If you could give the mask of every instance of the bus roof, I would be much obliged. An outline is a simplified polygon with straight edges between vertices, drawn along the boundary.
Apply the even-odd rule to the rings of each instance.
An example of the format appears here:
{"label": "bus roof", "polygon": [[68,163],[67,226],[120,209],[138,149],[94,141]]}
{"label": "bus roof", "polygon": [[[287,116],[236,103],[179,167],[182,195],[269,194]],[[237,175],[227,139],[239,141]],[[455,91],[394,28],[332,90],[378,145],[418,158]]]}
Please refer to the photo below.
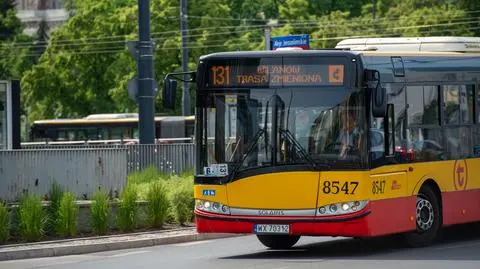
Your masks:
{"label": "bus roof", "polygon": [[[71,119],[54,119],[38,120],[34,121],[34,124],[69,124],[73,123],[78,124],[101,123],[128,122],[138,122],[138,113],[118,113],[116,114],[94,114],[87,116],[83,118]],[[188,120],[194,120],[196,116],[155,116],[155,121],[165,121]]]}
{"label": "bus roof", "polygon": [[447,36],[443,37],[407,37],[385,38],[360,38],[346,39],[339,42],[336,46],[337,49],[348,49],[354,51],[385,51],[432,52],[471,52],[480,53],[480,37],[466,37]]}
{"label": "bus roof", "polygon": [[290,57],[303,56],[337,56],[354,55],[358,55],[359,53],[341,49],[329,48],[331,49],[326,49],[294,50],[277,50],[243,51],[238,51],[218,52],[205,55],[201,56],[200,60],[218,59],[229,58],[250,58],[273,57],[281,57],[286,56]]}

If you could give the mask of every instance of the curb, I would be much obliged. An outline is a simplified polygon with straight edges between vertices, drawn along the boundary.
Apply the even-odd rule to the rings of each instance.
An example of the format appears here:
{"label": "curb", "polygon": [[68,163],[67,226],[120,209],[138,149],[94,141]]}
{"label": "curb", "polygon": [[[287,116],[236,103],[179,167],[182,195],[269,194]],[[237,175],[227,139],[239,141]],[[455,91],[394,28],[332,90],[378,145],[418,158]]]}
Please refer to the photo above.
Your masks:
{"label": "curb", "polygon": [[46,247],[33,249],[15,250],[0,252],[0,261],[37,258],[51,257],[83,254],[108,251],[147,247],[161,245],[181,243],[204,240],[243,236],[242,234],[226,234],[222,233],[200,234],[197,233],[193,234],[181,235],[159,238],[133,240],[127,241],[109,242],[92,244],[64,246]]}
{"label": "curb", "polygon": [[[156,230],[140,232],[123,233],[106,235],[102,235],[87,237],[72,238],[53,240],[42,241],[13,244],[5,245],[0,245],[0,258],[2,251],[2,247],[14,247],[35,246],[39,246],[51,244],[59,244],[64,243],[73,242],[86,239],[93,239],[95,240],[100,239],[115,238],[128,236],[149,235],[161,234],[165,233],[176,232],[183,232],[181,231],[190,232],[195,227],[187,227],[185,228],[177,228],[160,230]],[[1,257],[0,260],[1,262]]]}

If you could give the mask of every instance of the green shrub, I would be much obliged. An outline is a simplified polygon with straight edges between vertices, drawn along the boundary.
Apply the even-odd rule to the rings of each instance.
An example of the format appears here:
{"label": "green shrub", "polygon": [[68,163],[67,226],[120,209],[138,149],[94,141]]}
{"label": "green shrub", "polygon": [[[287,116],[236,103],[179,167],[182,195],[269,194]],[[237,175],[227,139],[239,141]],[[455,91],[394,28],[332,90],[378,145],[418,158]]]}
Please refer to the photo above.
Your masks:
{"label": "green shrub", "polygon": [[3,202],[0,201],[0,243],[4,243],[9,239],[10,235],[10,231],[11,221],[7,205]]}
{"label": "green shrub", "polygon": [[44,234],[44,229],[47,219],[43,210],[43,206],[41,197],[37,195],[26,193],[21,199],[18,211],[19,215],[19,231],[22,238],[28,241],[36,241],[42,238]]}
{"label": "green shrub", "polygon": [[193,175],[186,172],[179,176],[173,176],[169,179],[170,199],[172,207],[172,213],[174,214],[176,221],[182,225],[189,221],[193,220],[194,212],[194,202]]}
{"label": "green shrub", "polygon": [[53,183],[50,190],[48,195],[49,205],[47,211],[48,220],[46,226],[46,232],[50,234],[54,234],[55,230],[58,225],[57,220],[59,219],[58,216],[59,209],[60,205],[60,202],[64,193],[64,192],[58,183]]}
{"label": "green shrub", "polygon": [[136,228],[138,212],[137,211],[137,200],[138,196],[136,187],[128,183],[126,187],[120,197],[119,209],[118,212],[118,224],[121,230],[126,231],[130,231]]}
{"label": "green shrub", "polygon": [[148,218],[150,225],[156,228],[162,227],[166,220],[169,206],[169,200],[167,196],[167,189],[162,181],[159,181],[152,183],[149,190],[147,199],[148,203]]}
{"label": "green shrub", "polygon": [[63,195],[59,206],[57,215],[58,217],[57,227],[57,231],[60,236],[75,236],[77,228],[77,222],[78,206],[76,203],[76,198],[75,194],[71,192],[68,192]]}
{"label": "green shrub", "polygon": [[186,222],[191,220],[193,216],[194,204],[193,193],[193,189],[187,188],[187,185],[181,185],[177,186],[180,188],[173,190],[172,197],[171,201],[176,220],[182,225]]}
{"label": "green shrub", "polygon": [[128,184],[133,184],[150,183],[162,178],[165,178],[165,175],[158,170],[155,166],[149,166],[141,171],[137,171],[130,174],[127,179]]}
{"label": "green shrub", "polygon": [[105,192],[99,190],[94,193],[93,198],[94,200],[91,208],[92,220],[92,225],[95,232],[101,234],[107,234],[109,227],[108,219],[109,220],[110,207],[108,194]]}

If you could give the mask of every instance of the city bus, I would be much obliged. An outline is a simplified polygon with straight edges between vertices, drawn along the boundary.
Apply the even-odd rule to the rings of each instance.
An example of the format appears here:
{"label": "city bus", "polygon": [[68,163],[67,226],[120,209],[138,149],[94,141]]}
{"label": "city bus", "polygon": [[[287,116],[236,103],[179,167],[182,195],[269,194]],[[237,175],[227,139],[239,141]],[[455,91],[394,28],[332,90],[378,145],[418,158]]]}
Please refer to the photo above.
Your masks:
{"label": "city bus", "polygon": [[[24,143],[24,145],[33,145],[41,143],[47,143],[55,145],[74,144],[97,144],[101,143],[114,144],[137,143],[139,137],[138,128],[138,113],[114,113],[112,114],[94,114],[78,119],[58,119],[40,120],[34,121],[30,128],[30,143]],[[155,136],[158,141],[189,142],[193,142],[195,116],[155,116]]]}
{"label": "city bus", "polygon": [[[182,80],[196,84],[196,166],[194,178],[195,218],[198,233],[225,233],[254,234],[262,244],[271,249],[288,249],[295,245],[301,236],[337,236],[359,238],[399,234],[410,246],[420,247],[432,244],[446,226],[480,221],[480,38],[463,39],[454,37],[450,39],[440,38],[344,40],[333,49],[229,52],[214,53],[200,57],[196,71],[188,73],[191,78]],[[163,100],[166,107],[173,107],[173,99],[178,72],[165,76]]]}

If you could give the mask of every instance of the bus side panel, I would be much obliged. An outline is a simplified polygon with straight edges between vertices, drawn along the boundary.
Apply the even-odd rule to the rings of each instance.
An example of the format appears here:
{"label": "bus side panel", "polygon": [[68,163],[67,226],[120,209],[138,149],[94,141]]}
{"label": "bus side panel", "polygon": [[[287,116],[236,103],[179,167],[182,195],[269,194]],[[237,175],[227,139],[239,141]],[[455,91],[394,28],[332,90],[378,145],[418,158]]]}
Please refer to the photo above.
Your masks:
{"label": "bus side panel", "polygon": [[434,180],[442,192],[441,196],[443,219],[443,225],[450,225],[471,222],[480,220],[480,182],[479,178],[480,172],[480,159],[469,159],[465,160],[457,160],[410,164],[413,170],[409,175],[410,187],[410,191],[413,195],[417,195],[421,187],[428,180]]}
{"label": "bus side panel", "polygon": [[447,192],[443,193],[444,225],[448,225],[471,222],[480,221],[480,159],[476,158],[453,161],[451,162],[450,171],[445,172],[450,175],[449,177],[448,188]]}
{"label": "bus side panel", "polygon": [[408,193],[408,180],[407,167],[404,165],[392,165],[383,167],[373,170],[369,178],[369,186],[368,190],[371,198],[371,216],[369,216],[369,222],[370,236],[382,235],[394,233],[398,233],[413,230],[416,228],[415,218],[416,198]]}
{"label": "bus side panel", "polygon": [[375,200],[370,202],[371,214],[368,218],[369,236],[378,236],[411,231],[416,229],[415,215],[416,197],[411,196],[409,197],[404,197],[391,199]]}

